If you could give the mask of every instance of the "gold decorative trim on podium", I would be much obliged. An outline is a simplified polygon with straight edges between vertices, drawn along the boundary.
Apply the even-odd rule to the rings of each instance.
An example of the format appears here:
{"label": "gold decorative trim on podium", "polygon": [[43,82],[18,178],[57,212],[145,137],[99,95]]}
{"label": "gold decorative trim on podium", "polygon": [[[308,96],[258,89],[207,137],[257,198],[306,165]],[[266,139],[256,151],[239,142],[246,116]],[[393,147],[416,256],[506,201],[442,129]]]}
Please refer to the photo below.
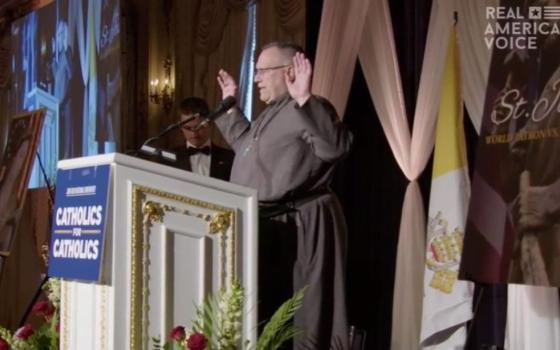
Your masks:
{"label": "gold decorative trim on podium", "polygon": [[[208,235],[220,235],[219,263],[221,267],[220,285],[224,286],[232,284],[235,276],[236,268],[235,254],[236,236],[235,213],[232,209],[211,203],[139,185],[133,185],[132,190],[131,265],[130,332],[130,349],[135,350],[142,344],[146,344],[148,338],[147,329],[147,311],[142,304],[147,300],[148,292],[147,282],[149,277],[147,274],[149,262],[148,258],[150,229],[155,222],[162,222],[167,213],[173,212],[197,218],[208,223]],[[212,215],[179,208],[152,200],[146,200],[146,195],[150,195],[170,201],[175,201],[199,208],[214,211]],[[143,339],[139,345],[138,339]]]}
{"label": "gold decorative trim on podium", "polygon": [[101,306],[100,329],[101,333],[100,335],[101,349],[107,349],[107,323],[106,319],[107,307],[107,293],[108,287],[104,285],[101,285],[97,287],[100,288],[101,300]]}
{"label": "gold decorative trim on podium", "polygon": [[61,292],[63,300],[61,305],[64,305],[64,313],[60,315],[62,324],[64,325],[63,330],[63,334],[61,335],[64,340],[65,349],[69,348],[69,305],[70,307],[69,298],[69,282],[61,280]]}
{"label": "gold decorative trim on podium", "polygon": [[[75,298],[71,295],[77,286],[76,282],[72,281],[65,281],[61,279],[60,281],[61,297],[61,305],[64,305],[64,312],[60,314],[60,318],[61,324],[64,324],[63,331],[61,335],[61,344],[64,344],[63,349],[71,349],[69,336],[70,304],[69,300]],[[99,317],[100,341],[100,350],[107,349],[107,324],[106,320],[107,304],[107,292],[109,287],[100,284],[95,290],[95,298],[100,297],[100,302],[101,316]]]}

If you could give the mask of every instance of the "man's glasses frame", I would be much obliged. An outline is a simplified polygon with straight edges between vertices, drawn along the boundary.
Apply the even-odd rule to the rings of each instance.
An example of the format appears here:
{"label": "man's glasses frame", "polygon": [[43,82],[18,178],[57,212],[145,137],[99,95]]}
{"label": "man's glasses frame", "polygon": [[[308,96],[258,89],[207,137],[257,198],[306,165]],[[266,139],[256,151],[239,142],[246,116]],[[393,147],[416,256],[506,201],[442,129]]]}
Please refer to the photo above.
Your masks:
{"label": "man's glasses frame", "polygon": [[254,73],[255,76],[263,74],[266,72],[272,71],[275,70],[292,66],[292,64],[285,64],[283,65],[275,66],[271,67],[259,68],[255,68]]}

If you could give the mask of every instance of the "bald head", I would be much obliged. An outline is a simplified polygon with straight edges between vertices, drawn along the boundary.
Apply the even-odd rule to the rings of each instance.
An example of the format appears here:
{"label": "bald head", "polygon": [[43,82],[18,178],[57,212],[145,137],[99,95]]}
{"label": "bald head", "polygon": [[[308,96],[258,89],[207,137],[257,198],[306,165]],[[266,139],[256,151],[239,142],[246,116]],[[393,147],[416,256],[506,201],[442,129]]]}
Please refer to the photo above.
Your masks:
{"label": "bald head", "polygon": [[285,42],[272,42],[267,44],[262,47],[261,52],[265,51],[266,49],[275,48],[281,58],[290,61],[296,53],[301,52],[305,52],[301,46],[291,43]]}

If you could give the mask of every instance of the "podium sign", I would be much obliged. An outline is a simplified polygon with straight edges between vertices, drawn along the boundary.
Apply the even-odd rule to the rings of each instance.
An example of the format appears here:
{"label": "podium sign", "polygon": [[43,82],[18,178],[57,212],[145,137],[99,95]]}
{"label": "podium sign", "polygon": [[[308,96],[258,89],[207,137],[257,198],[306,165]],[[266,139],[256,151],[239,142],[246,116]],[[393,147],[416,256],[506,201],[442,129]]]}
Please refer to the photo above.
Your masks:
{"label": "podium sign", "polygon": [[90,281],[99,281],[103,253],[109,184],[110,166],[106,165],[63,170],[59,170],[57,175],[56,192],[50,249],[49,270],[49,276]]}

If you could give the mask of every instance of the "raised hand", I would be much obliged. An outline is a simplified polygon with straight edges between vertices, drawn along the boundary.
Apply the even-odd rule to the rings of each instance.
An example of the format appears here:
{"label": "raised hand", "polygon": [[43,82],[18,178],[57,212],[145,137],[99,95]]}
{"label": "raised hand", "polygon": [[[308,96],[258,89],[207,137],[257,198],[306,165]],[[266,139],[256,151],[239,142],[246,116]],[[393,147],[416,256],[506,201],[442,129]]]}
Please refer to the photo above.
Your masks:
{"label": "raised hand", "polygon": [[310,62],[303,53],[297,53],[293,58],[293,65],[292,69],[286,71],[285,75],[285,79],[289,94],[301,106],[306,102],[311,95],[311,85],[312,67]]}
{"label": "raised hand", "polygon": [[222,91],[222,99],[231,96],[236,98],[237,92],[237,85],[234,79],[229,73],[222,69],[219,70],[217,80],[219,85]]}

